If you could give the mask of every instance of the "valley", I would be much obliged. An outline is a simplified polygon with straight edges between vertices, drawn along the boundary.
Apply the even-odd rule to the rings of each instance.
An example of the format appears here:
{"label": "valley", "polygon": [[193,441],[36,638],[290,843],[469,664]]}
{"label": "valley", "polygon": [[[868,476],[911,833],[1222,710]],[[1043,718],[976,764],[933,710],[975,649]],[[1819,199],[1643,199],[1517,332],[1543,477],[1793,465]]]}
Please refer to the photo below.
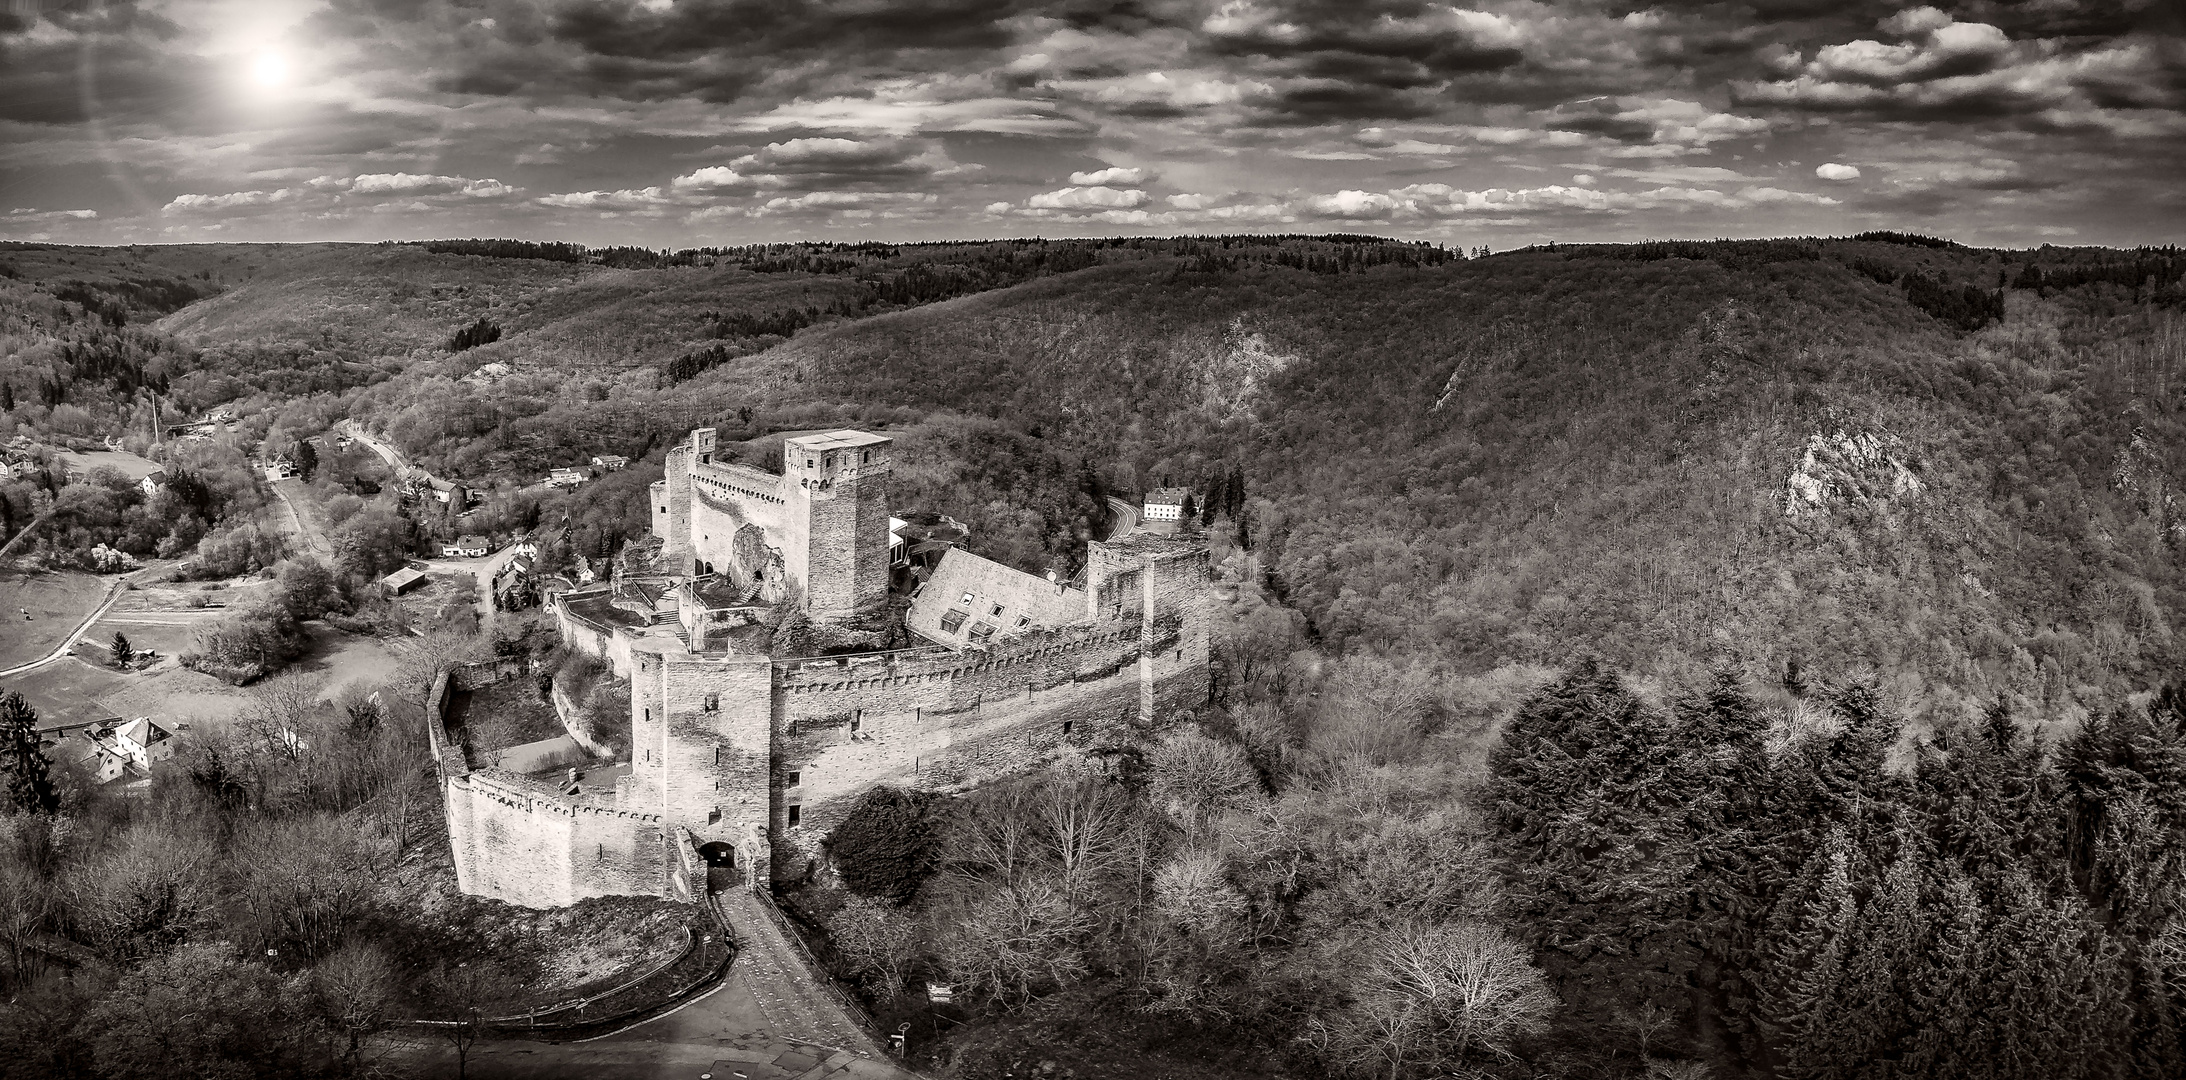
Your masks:
{"label": "valley", "polygon": [[[57,764],[50,803],[17,844],[34,926],[96,953],[105,979],[165,979],[174,948],[240,948],[212,968],[269,986],[374,964],[383,1001],[367,1043],[394,1066],[436,1070],[464,1056],[415,1022],[542,1006],[539,967],[586,937],[527,907],[461,893],[433,736],[448,681],[490,672],[540,713],[524,731],[595,745],[565,783],[622,813],[654,719],[630,663],[572,630],[702,645],[701,618],[742,619],[728,652],[783,666],[776,688],[927,678],[917,648],[985,649],[810,618],[762,538],[677,554],[667,491],[694,454],[722,477],[791,477],[812,437],[888,447],[879,575],[899,623],[948,557],[1099,595],[1107,542],[1160,527],[1204,549],[1211,655],[1189,694],[1147,691],[1137,724],[1061,720],[1054,755],[958,785],[916,750],[903,777],[851,784],[820,771],[898,751],[870,741],[960,708],[952,699],[793,720],[751,770],[788,816],[765,834],[786,926],[768,980],[805,972],[850,1001],[873,1070],[908,1024],[900,1065],[934,1077],[1427,1075],[1848,1076],[1827,1062],[1886,1053],[1920,1075],[1954,1075],[2024,1044],[2028,1060],[2110,1062],[2087,1075],[2160,1075],[2177,1063],[2181,838],[2186,520],[2186,258],[2173,249],[1983,249],[1902,233],[1842,237],[1533,247],[1491,254],[1346,235],[604,250],[512,241],[83,248],[0,243],[0,538],[11,543],[1,593],[0,679],[52,731],[143,715],[180,731],[172,757],[99,780]],[[785,1041],[757,947],[711,1004],[578,1051],[498,1032],[462,1067],[477,1072],[856,1067]],[[161,847],[197,854],[155,865],[192,903],[99,917],[78,887],[102,860]],[[323,892],[260,880],[248,845],[309,835],[373,890]],[[1162,659],[1151,590],[1136,665],[1092,661],[961,705],[974,723]],[[98,1042],[61,1019],[92,991],[19,959],[9,976],[49,996],[18,1029],[89,1055]],[[610,896],[624,943],[702,924],[708,895]],[[1413,1008],[1483,972],[1497,997],[1438,1027]],[[847,750],[800,758],[838,725]],[[121,451],[162,471],[99,468]],[[600,978],[643,965],[602,956]]]}

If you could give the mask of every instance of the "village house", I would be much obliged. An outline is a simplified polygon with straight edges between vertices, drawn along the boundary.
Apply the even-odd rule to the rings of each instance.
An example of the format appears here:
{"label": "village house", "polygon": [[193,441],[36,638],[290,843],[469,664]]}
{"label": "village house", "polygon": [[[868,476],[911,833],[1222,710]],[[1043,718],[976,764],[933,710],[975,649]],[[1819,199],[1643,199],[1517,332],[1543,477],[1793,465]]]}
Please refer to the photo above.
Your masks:
{"label": "village house", "polygon": [[491,552],[491,544],[487,537],[476,534],[465,534],[442,545],[442,553],[444,557],[457,558],[468,558],[483,557]]}
{"label": "village house", "polygon": [[265,462],[263,468],[268,481],[276,482],[299,476],[299,469],[296,463],[286,455],[279,455]]}
{"label": "village house", "polygon": [[590,474],[582,468],[570,467],[552,468],[546,483],[552,487],[575,487],[590,479]]}
{"label": "village house", "polygon": [[607,471],[618,471],[627,467],[629,461],[626,457],[618,455],[601,455],[590,458],[590,464],[595,467]]}

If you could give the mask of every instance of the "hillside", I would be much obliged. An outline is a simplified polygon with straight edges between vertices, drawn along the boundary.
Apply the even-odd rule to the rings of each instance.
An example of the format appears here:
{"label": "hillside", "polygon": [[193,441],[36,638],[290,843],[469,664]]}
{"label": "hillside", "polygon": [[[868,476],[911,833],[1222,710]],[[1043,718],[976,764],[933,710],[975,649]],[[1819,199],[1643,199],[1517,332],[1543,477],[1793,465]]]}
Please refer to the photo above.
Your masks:
{"label": "hillside", "polygon": [[[1856,240],[1657,244],[1529,250],[1473,259],[1362,238],[1245,238],[905,246],[792,245],[670,254],[628,249],[570,257],[492,258],[485,244],[6,251],[10,264],[59,281],[194,280],[219,291],[166,316],[140,350],[202,403],[255,390],[299,432],[335,414],[362,417],[432,469],[479,480],[534,480],[544,465],[606,451],[644,457],[699,423],[744,440],[787,429],[849,423],[893,427],[906,450],[902,502],[966,518],[986,552],[1022,563],[1069,563],[1098,523],[1100,496],[1178,482],[1247,497],[1243,524],[1281,591],[1328,649],[1426,650],[1476,670],[1591,652],[1667,679],[1728,658],[1767,678],[1880,669],[1907,704],[1956,712],[2004,692],[2062,718],[2160,680],[2176,660],[2180,594],[2172,488],[2180,466],[2178,253],[2049,248],[2005,253],[1880,233]],[[501,328],[499,341],[449,355],[446,337],[483,316]],[[598,528],[608,538],[644,529],[616,496]],[[493,384],[462,377],[495,360],[517,373]],[[309,408],[280,403],[319,389]]]}
{"label": "hillside", "polygon": [[[1181,262],[1109,267],[812,333],[694,384],[696,392],[850,403],[954,409],[994,417],[1093,462],[1118,489],[1210,481],[1241,469],[1253,499],[1249,526],[1280,587],[1331,648],[1427,649],[1479,670],[1504,661],[1560,661],[1585,650],[1668,677],[1726,658],[1772,680],[1792,665],[1821,676],[1878,668],[1908,704],[1959,712],[2000,691],[2066,715],[2163,679],[2175,667],[2181,602],[2172,503],[2183,435],[2173,374],[2185,360],[2178,311],[2112,285],[1992,291],[2027,255],[1879,242],[1528,251],[1434,267],[1327,276],[1262,265],[1202,274]],[[1968,335],[1876,277],[1891,268],[1955,290],[1981,285],[2007,309],[2004,321]]]}

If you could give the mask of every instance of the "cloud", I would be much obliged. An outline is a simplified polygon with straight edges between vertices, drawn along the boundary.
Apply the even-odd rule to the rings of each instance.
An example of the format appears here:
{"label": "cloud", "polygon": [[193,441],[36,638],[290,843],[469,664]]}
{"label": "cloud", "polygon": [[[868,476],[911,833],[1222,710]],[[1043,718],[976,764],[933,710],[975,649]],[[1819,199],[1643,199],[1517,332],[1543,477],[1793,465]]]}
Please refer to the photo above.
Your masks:
{"label": "cloud", "polygon": [[1643,143],[1696,149],[1727,140],[1756,137],[1770,131],[1769,120],[1714,111],[1696,102],[1672,98],[1622,96],[1590,98],[1560,105],[1543,115],[1544,126],[1552,129],[1593,134],[1629,144]]}
{"label": "cloud", "polygon": [[294,199],[300,194],[299,189],[285,188],[271,191],[251,190],[219,194],[204,194],[188,193],[175,196],[161,210],[167,213],[209,213],[249,207],[269,205]]}
{"label": "cloud", "polygon": [[516,193],[519,189],[492,178],[477,180],[457,176],[399,173],[374,173],[343,179],[321,177],[309,182],[314,187],[335,189],[361,195],[392,195],[413,194],[458,195],[473,198],[496,198]]}
{"label": "cloud", "polygon": [[1093,208],[1121,209],[1139,207],[1151,200],[1148,192],[1135,189],[1119,189],[1103,186],[1069,187],[1032,196],[1027,202],[1027,206],[1036,209],[1067,210]]}
{"label": "cloud", "polygon": [[1141,168],[1111,167],[1100,170],[1087,172],[1073,172],[1068,180],[1074,186],[1095,186],[1114,185],[1135,186],[1147,183],[1151,175],[1149,171]]}
{"label": "cloud", "polygon": [[1822,180],[1840,182],[1858,179],[1861,175],[1860,170],[1854,166],[1832,162],[1817,166],[1813,173]]}
{"label": "cloud", "polygon": [[856,186],[905,187],[968,171],[930,141],[884,138],[865,140],[831,137],[807,137],[772,143],[757,151],[737,157],[726,165],[702,167],[672,180],[671,185],[679,191],[730,191],[763,188],[832,189]]}
{"label": "cloud", "polygon": [[658,185],[641,189],[624,189],[612,191],[585,191],[553,194],[541,197],[535,201],[540,205],[559,208],[614,210],[636,209],[666,205],[673,202]]}

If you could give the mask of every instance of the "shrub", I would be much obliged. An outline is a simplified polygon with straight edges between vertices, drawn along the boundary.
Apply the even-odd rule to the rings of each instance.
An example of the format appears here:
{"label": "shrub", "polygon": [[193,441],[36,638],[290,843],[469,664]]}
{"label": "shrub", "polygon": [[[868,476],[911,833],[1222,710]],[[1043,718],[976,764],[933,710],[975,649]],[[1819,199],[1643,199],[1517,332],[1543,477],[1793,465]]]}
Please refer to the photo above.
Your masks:
{"label": "shrub", "polygon": [[908,900],[937,866],[937,858],[932,795],[883,786],[868,791],[829,836],[826,848],[845,886],[858,894],[900,902]]}

